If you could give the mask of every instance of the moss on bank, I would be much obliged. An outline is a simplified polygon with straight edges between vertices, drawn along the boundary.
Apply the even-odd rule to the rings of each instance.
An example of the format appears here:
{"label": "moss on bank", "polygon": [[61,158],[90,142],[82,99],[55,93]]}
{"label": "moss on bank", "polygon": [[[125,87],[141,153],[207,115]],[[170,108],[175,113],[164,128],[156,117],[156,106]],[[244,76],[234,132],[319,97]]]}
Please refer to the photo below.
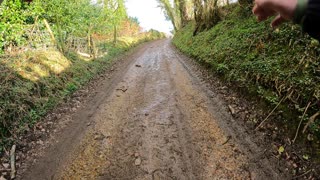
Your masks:
{"label": "moss on bank", "polygon": [[[306,110],[303,121],[304,126],[311,116],[318,112],[320,108],[320,47],[317,41],[302,33],[299,26],[288,24],[284,25],[277,29],[273,30],[269,25],[270,21],[258,23],[254,17],[242,12],[241,8],[237,6],[231,6],[224,9],[227,15],[223,20],[210,29],[193,36],[194,24],[190,23],[180,31],[176,33],[173,39],[173,43],[183,52],[189,55],[209,67],[218,75],[226,81],[235,84],[239,87],[245,88],[249,92],[263,99],[273,108],[284,98],[279,109],[286,112],[282,117],[283,122],[293,134],[305,110]],[[310,134],[320,137],[320,117],[317,118],[307,129]]]}

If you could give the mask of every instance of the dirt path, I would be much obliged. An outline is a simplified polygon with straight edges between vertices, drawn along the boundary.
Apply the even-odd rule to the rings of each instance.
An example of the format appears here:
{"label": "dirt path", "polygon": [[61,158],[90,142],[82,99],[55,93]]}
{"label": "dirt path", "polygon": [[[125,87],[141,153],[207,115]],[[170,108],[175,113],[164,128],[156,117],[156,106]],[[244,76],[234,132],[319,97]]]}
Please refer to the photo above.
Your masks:
{"label": "dirt path", "polygon": [[120,67],[113,77],[102,84],[91,101],[75,112],[67,126],[53,138],[51,145],[44,152],[42,157],[22,175],[22,179],[134,179],[138,180],[151,179],[282,179],[281,175],[268,159],[260,158],[259,154],[263,154],[264,149],[259,147],[251,137],[246,135],[242,127],[233,122],[233,118],[219,99],[210,98],[199,79],[195,76],[190,64],[171,47],[169,39],[150,43],[139,49],[129,57],[126,63]]}

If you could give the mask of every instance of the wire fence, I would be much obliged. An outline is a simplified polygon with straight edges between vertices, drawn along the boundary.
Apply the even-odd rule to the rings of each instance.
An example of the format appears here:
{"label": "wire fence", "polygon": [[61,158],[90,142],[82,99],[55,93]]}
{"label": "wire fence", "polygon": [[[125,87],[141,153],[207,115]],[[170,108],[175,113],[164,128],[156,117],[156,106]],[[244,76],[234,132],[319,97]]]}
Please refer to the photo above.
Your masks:
{"label": "wire fence", "polygon": [[93,49],[95,44],[92,37],[76,37],[70,36],[66,38],[65,37],[56,39],[54,35],[46,21],[39,21],[34,24],[27,26],[24,29],[23,35],[24,41],[22,44],[17,45],[16,43],[12,43],[5,47],[3,55],[10,55],[22,53],[28,51],[38,51],[40,50],[45,51],[55,49],[62,50],[61,46],[65,50],[72,50],[91,57],[96,53]]}

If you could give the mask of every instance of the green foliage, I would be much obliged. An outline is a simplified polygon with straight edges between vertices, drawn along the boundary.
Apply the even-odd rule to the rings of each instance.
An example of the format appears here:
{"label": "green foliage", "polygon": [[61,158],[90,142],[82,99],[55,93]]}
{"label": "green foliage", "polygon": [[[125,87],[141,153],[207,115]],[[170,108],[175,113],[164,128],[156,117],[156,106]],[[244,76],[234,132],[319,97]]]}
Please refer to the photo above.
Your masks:
{"label": "green foliage", "polygon": [[159,4],[159,8],[160,6],[163,10],[165,14],[167,20],[170,20],[172,23],[175,31],[179,30],[181,27],[181,14],[179,10],[179,3],[177,3],[177,0],[174,0],[174,2],[172,5],[171,2],[168,0],[157,0]]}
{"label": "green foliage", "polygon": [[21,12],[23,12],[23,5],[20,0],[15,0],[13,1],[5,1],[3,2],[3,6],[0,6],[0,46],[1,50],[0,51],[3,51],[3,48],[8,46],[13,43],[20,45],[23,40],[21,36],[22,35],[23,25],[26,18],[25,14]]}
{"label": "green foliage", "polygon": [[[256,19],[243,14],[241,8],[233,6],[229,11],[227,17],[222,21],[209,30],[198,34],[197,36],[193,36],[194,24],[190,24],[175,35],[173,42],[179,48],[201,62],[210,66],[227,81],[237,84],[241,87],[247,87],[248,91],[252,91],[253,86],[257,95],[274,107],[284,97],[288,97],[283,104],[292,112],[302,114],[295,109],[296,105],[300,107],[306,107],[309,102],[311,102],[307,115],[311,116],[319,110],[320,92],[320,60],[319,62],[320,49],[319,42],[302,33],[299,27],[291,24],[287,24],[275,30],[271,29],[269,25],[270,21],[262,23],[257,23]],[[320,121],[319,120],[309,128],[310,132],[318,134],[319,138]],[[300,119],[292,114],[290,121],[296,122]]]}
{"label": "green foliage", "polygon": [[165,38],[165,34],[156,30],[152,29],[150,29],[147,34],[147,38],[155,40],[156,39],[160,39]]}
{"label": "green foliage", "polygon": [[34,23],[36,17],[43,13],[43,10],[39,1],[35,1],[31,6],[22,2],[21,0],[5,0],[0,7],[0,54],[6,48],[13,45],[18,46],[23,45],[27,39],[25,35],[25,28],[29,26]]}
{"label": "green foliage", "polygon": [[123,0],[101,0],[96,3],[98,4],[93,4],[91,0],[73,0],[69,1],[61,0],[35,0],[29,4],[24,3],[20,0],[6,0],[0,7],[0,47],[2,51],[10,46],[10,45],[19,46],[23,45],[28,40],[27,38],[26,29],[30,26],[43,19],[46,19],[49,23],[57,40],[58,40],[59,46],[63,47],[67,38],[71,36],[78,37],[85,37],[92,34],[108,34],[113,31],[115,26],[119,26],[123,20],[128,19]]}

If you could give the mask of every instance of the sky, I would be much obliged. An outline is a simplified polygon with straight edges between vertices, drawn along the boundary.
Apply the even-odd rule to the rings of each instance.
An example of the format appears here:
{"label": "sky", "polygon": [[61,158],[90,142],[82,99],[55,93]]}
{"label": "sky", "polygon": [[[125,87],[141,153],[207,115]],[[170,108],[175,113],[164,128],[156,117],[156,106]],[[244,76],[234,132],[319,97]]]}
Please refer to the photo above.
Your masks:
{"label": "sky", "polygon": [[158,7],[158,4],[156,0],[126,0],[126,4],[128,15],[132,17],[137,17],[140,23],[140,26],[144,28],[144,30],[154,29],[162,32],[169,33],[173,28],[171,22],[166,20],[165,16],[162,11],[160,7]]}

